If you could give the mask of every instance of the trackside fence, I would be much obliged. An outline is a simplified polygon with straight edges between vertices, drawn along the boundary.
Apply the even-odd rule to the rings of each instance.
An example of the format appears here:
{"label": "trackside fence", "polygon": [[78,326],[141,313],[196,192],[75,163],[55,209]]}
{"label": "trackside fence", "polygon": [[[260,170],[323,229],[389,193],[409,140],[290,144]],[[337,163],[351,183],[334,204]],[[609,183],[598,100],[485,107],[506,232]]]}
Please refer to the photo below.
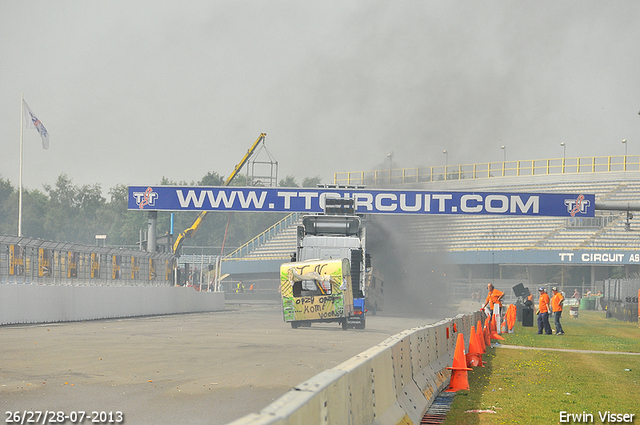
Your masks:
{"label": "trackside fence", "polygon": [[173,286],[172,277],[173,254],[161,253],[152,253],[144,251],[120,249],[115,247],[106,247],[47,241],[31,238],[0,235],[0,283],[49,285],[122,286]]}
{"label": "trackside fence", "polygon": [[640,311],[639,297],[640,295],[640,279],[608,279],[601,283],[603,288],[601,297],[595,297],[594,301],[602,303],[602,308],[606,310],[607,317],[612,317],[619,320],[631,322],[638,322]]}
{"label": "trackside fence", "polygon": [[197,292],[192,288],[172,286],[172,273],[173,255],[169,254],[55,242],[49,242],[37,239],[8,236],[0,236],[0,325],[24,323],[45,323],[170,314],[217,311],[225,310],[224,292]]}
{"label": "trackside fence", "polygon": [[450,372],[446,368],[451,366],[458,334],[464,334],[466,352],[468,352],[470,328],[484,318],[481,312],[474,312],[426,326],[410,329],[393,336],[336,367],[325,371],[298,385],[260,412],[248,415],[228,425],[290,425],[351,424],[356,425],[421,423],[422,417],[437,396],[449,384]]}

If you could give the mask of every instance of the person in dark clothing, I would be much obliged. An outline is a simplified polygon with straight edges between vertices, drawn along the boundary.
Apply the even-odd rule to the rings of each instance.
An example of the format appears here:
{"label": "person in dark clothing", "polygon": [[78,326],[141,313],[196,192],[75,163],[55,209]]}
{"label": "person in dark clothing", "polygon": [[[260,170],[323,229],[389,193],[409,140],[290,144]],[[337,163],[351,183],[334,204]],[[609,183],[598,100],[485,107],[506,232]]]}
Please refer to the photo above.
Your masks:
{"label": "person in dark clothing", "polygon": [[545,334],[552,335],[552,330],[550,326],[549,319],[549,311],[550,299],[544,288],[545,287],[540,287],[539,290],[540,296],[539,300],[538,317],[538,334],[542,334],[544,329]]}

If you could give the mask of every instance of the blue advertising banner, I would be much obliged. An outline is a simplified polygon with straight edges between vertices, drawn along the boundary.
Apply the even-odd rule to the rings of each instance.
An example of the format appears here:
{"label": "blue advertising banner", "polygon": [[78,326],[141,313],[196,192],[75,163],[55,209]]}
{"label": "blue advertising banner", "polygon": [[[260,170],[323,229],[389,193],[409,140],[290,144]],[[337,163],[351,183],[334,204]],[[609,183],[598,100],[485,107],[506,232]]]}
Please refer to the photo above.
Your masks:
{"label": "blue advertising banner", "polygon": [[383,190],[315,188],[200,187],[152,186],[129,186],[128,210],[184,211],[253,211],[322,213],[327,198],[349,198],[355,200],[356,214],[429,214],[510,215],[570,217],[593,217],[595,208],[595,194],[517,193],[485,192],[436,192],[413,190]]}
{"label": "blue advertising banner", "polygon": [[447,260],[453,264],[538,264],[542,265],[555,264],[573,266],[582,266],[586,265],[603,266],[640,265],[640,250],[600,249],[595,249],[588,251],[544,250],[511,250],[489,251],[459,251],[447,253]]}

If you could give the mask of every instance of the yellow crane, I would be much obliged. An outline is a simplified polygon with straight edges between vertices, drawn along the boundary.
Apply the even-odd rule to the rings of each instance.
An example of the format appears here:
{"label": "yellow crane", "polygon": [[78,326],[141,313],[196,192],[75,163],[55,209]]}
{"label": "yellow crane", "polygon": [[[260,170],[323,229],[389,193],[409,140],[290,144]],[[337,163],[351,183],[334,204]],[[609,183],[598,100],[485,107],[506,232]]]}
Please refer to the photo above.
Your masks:
{"label": "yellow crane", "polygon": [[[173,253],[177,254],[185,239],[193,237],[201,225],[208,211],[202,211],[197,217],[191,226],[178,235],[173,245]],[[263,142],[266,137],[266,133],[261,133],[257,140],[254,143],[248,150],[240,162],[237,164],[232,172],[223,184],[223,186],[228,186],[237,175],[245,164],[254,153],[261,142]]]}

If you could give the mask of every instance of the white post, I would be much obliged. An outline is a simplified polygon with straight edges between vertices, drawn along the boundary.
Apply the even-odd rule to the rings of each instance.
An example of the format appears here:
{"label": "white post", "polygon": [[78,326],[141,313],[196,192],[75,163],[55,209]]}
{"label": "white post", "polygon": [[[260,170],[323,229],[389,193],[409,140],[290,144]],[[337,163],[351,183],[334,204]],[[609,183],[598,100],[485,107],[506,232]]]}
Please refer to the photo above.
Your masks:
{"label": "white post", "polygon": [[20,107],[21,115],[20,143],[20,153],[19,176],[19,205],[18,230],[18,237],[22,237],[22,189],[23,167],[23,141],[24,119],[24,104],[23,95],[21,92],[21,103]]}
{"label": "white post", "polygon": [[493,315],[493,320],[495,320],[497,334],[501,334],[501,322],[500,309],[500,305],[497,303],[494,304]]}
{"label": "white post", "polygon": [[220,282],[219,278],[220,274],[219,269],[219,257],[215,257],[215,262],[214,279],[215,283],[214,287],[216,292],[219,292],[219,286]]}
{"label": "white post", "polygon": [[221,289],[221,284],[220,280],[221,272],[221,263],[222,257],[221,256],[217,257],[216,258],[215,264],[216,262],[215,271],[215,291],[220,293]]}
{"label": "white post", "polygon": [[199,290],[201,293],[202,289],[203,269],[203,261],[204,251],[204,247],[202,247],[201,254],[200,280],[199,285]]}
{"label": "white post", "polygon": [[174,273],[174,286],[178,286],[178,276],[179,264],[176,262],[178,261],[174,259],[175,263]]}

